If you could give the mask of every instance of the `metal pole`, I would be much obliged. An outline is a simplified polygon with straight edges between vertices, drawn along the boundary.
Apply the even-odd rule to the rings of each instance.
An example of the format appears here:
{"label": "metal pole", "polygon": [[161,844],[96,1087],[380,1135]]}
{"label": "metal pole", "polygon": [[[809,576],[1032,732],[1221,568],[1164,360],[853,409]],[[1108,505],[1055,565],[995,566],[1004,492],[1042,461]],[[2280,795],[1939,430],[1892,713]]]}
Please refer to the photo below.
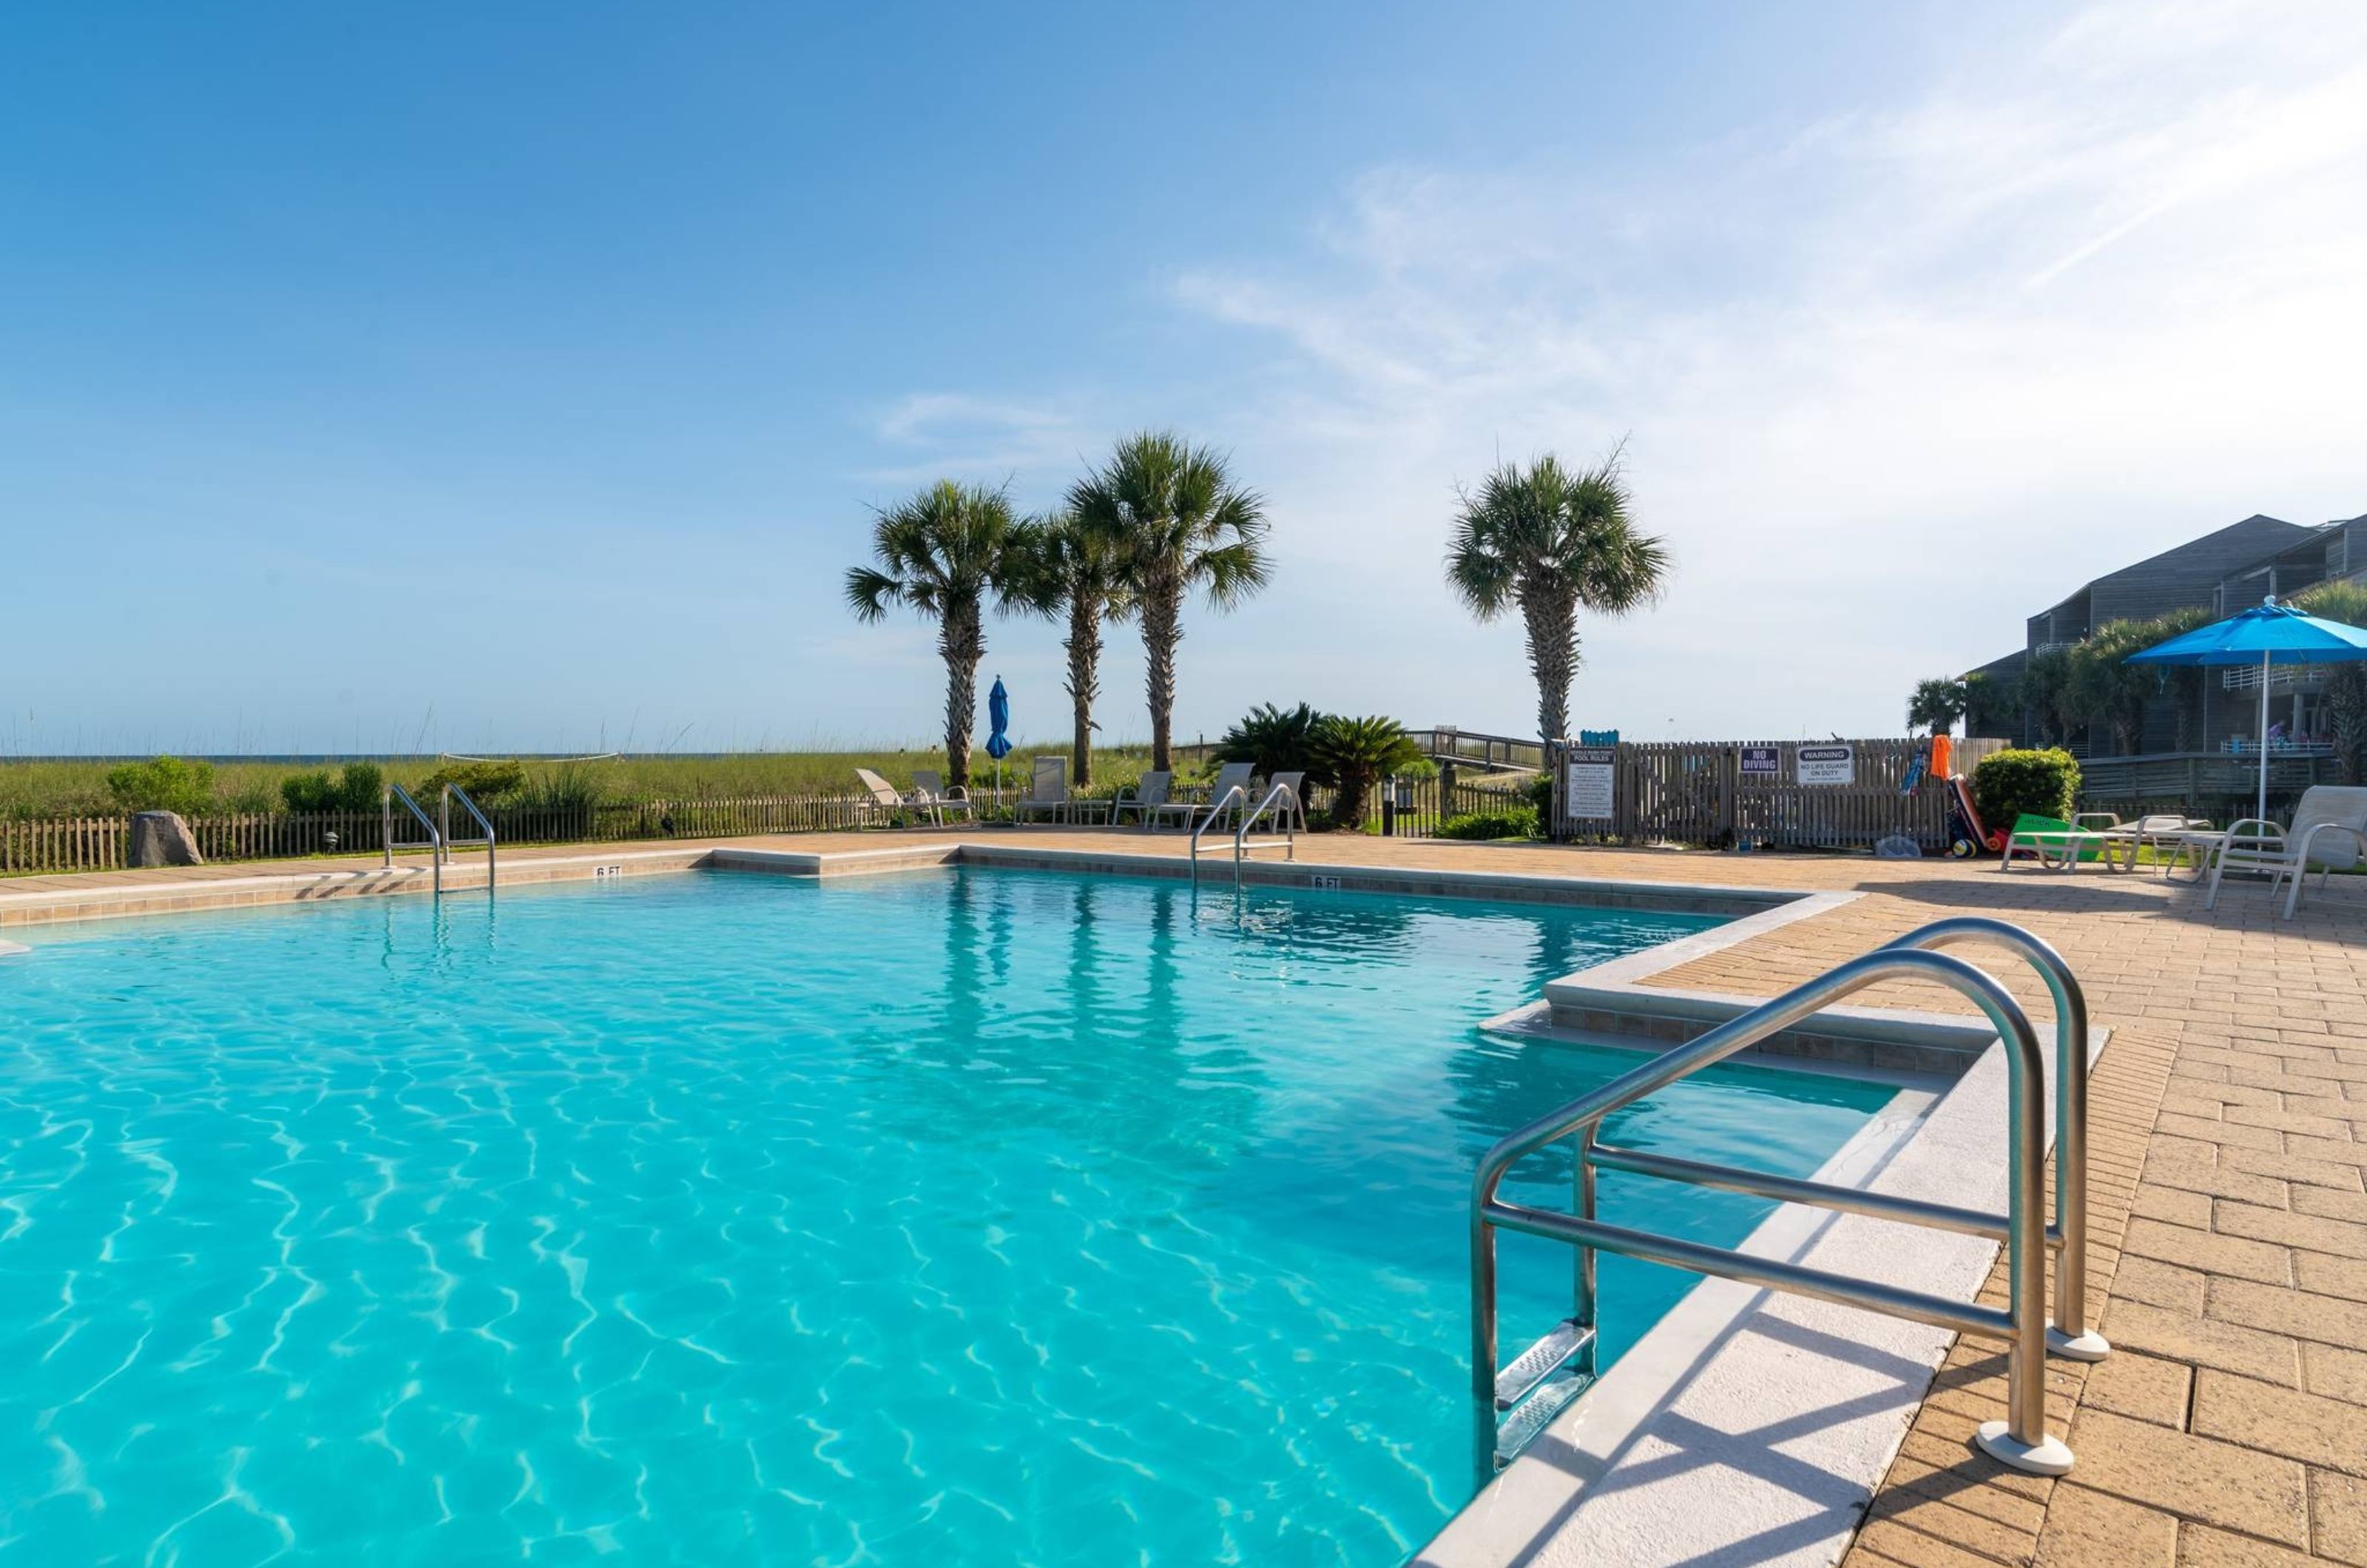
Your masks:
{"label": "metal pole", "polygon": [[2259,739],[2260,753],[2256,816],[2262,820],[2266,820],[2266,800],[2269,780],[2269,749],[2268,739],[2270,703],[2270,654],[2264,649],[2260,671],[2260,696]]}
{"label": "metal pole", "polygon": [[[1598,1330],[1597,1336],[1584,1352],[1582,1372],[1591,1377],[1595,1371],[1599,1341],[1598,1296],[1598,1252],[1592,1245],[1581,1243],[1575,1247],[1573,1319],[1582,1330]],[[1598,1219],[1597,1168],[1591,1156],[1599,1126],[1591,1123],[1581,1129],[1575,1140],[1576,1165],[1573,1177],[1577,1212],[1580,1218],[1591,1223]]]}
{"label": "metal pole", "polygon": [[1470,1213],[1472,1371],[1473,1449],[1476,1483],[1484,1487],[1494,1474],[1499,1434],[1495,1398],[1499,1358],[1496,1303],[1497,1279],[1497,1246],[1495,1229],[1485,1215],[1483,1203],[1474,1203]]}

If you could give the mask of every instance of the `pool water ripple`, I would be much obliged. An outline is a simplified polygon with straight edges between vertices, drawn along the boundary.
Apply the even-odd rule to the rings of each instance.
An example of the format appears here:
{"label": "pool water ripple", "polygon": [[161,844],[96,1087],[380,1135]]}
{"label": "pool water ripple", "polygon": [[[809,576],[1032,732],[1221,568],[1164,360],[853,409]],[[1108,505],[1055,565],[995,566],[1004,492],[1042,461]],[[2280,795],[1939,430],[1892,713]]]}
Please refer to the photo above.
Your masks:
{"label": "pool water ripple", "polygon": [[[1633,1065],[1629,1055],[1502,1043],[1472,1027],[1561,973],[1704,926],[1694,918],[1258,890],[1243,904],[1158,882],[965,872],[831,885],[709,874],[445,901],[409,899],[61,930],[0,976],[0,1561],[37,1563],[1397,1563],[1465,1496],[1463,1200],[1473,1158],[1497,1134]],[[1867,1087],[1739,1068],[1693,1081],[1615,1122],[1617,1141],[1813,1170],[1886,1097]],[[1605,1178],[1605,1204],[1687,1235],[1737,1240],[1763,1205]],[[1508,1243],[1508,1336],[1542,1329],[1567,1297],[1567,1254]],[[1670,1271],[1605,1260],[1612,1348],[1630,1342],[1690,1284]],[[1546,1191],[1569,1171],[1545,1158],[1527,1180]]]}

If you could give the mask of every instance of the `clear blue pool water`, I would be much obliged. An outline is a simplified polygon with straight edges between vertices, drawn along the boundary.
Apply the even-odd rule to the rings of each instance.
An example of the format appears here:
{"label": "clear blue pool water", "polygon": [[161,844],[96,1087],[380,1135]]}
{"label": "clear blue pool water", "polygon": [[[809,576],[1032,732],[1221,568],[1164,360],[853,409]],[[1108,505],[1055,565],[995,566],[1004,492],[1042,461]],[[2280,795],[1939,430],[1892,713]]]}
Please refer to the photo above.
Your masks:
{"label": "clear blue pool water", "polygon": [[[877,1563],[897,1565],[1398,1563],[1466,1498],[1464,1196],[1475,1156],[1501,1132],[1633,1065],[1629,1055],[1502,1043],[1472,1026],[1562,973],[1707,924],[1682,917],[1257,890],[1243,904],[1152,881],[967,872],[832,885],[710,874],[432,902],[412,898],[35,932],[36,952],[0,967],[0,1560],[46,1564]],[[1886,1097],[1865,1085],[1739,1068],[1696,1078],[1617,1123],[1617,1141],[1810,1171]],[[1607,1176],[1606,1209],[1705,1238],[1738,1240],[1762,1204]],[[1566,1309],[1568,1255],[1512,1238],[1507,1339],[1523,1340]],[[1684,1275],[1605,1259],[1611,1349],[1629,1342],[1691,1284]]]}

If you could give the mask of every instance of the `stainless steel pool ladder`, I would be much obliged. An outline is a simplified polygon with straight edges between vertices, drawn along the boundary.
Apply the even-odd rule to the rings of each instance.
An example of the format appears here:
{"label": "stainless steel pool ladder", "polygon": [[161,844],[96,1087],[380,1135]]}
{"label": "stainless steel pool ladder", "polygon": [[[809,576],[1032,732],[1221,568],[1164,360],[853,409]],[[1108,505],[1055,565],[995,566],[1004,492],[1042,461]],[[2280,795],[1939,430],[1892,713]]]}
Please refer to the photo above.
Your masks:
{"label": "stainless steel pool ladder", "polygon": [[[443,785],[440,804],[438,833],[442,854],[447,855],[454,849],[481,847],[487,854],[487,892],[493,892],[496,877],[496,833],[491,821],[459,784],[447,782]],[[481,836],[473,839],[455,840],[451,833],[451,806],[456,797],[477,825]]]}
{"label": "stainless steel pool ladder", "polygon": [[430,836],[425,846],[431,850],[435,891],[440,897],[444,851],[443,837],[437,827],[403,786],[390,780],[382,795],[382,848],[384,866],[391,868],[394,865],[394,852],[397,848],[414,848],[422,846],[409,843],[399,845],[394,838],[394,805],[398,800]]}
{"label": "stainless steel pool ladder", "polygon": [[[1246,809],[1231,838],[1231,857],[1237,891],[1241,885],[1241,863],[1247,854],[1260,849],[1275,847],[1274,841],[1255,844],[1249,840],[1250,829],[1261,819],[1270,817],[1281,823],[1285,859],[1295,862],[1297,795],[1287,784],[1274,784],[1254,808]],[[1211,805],[1207,816],[1194,829],[1189,846],[1192,880],[1196,886],[1202,836],[1236,804],[1246,807],[1249,796],[1244,786],[1234,785]]]}
{"label": "stainless steel pool ladder", "polygon": [[[1478,1483],[1483,1484],[1593,1381],[1598,1331],[1596,1253],[1603,1250],[1895,1315],[2008,1344],[2008,1417],[1981,1427],[1976,1442],[2000,1463],[2040,1474],[2064,1474],[2073,1463],[2068,1447],[2044,1431],[2044,1354],[2100,1360],[2110,1346],[2085,1325],[2087,1021],[2084,995],[2069,967],[2049,944],[2002,920],[1962,917],[1930,924],[1829,972],[1700,1035],[1500,1140],[1481,1159],[1475,1176],[1470,1216],[1474,1461]],[[2009,1206],[2005,1215],[1614,1147],[1597,1141],[1601,1122],[1614,1111],[1803,1021],[1825,1006],[1885,979],[1932,979],[1971,998],[1989,1019],[2005,1048],[2008,1077]],[[2010,1304],[2003,1310],[1602,1223],[1597,1217],[1596,1172],[1603,1168],[2000,1240],[2008,1252]],[[1576,1247],[1572,1314],[1499,1371],[1495,1230],[1501,1228],[1564,1242]],[[1979,941],[2022,955],[2045,979],[2056,1010],[2056,1223],[2044,1224],[2044,1063],[2033,1027],[2018,1002],[1988,973],[1932,949]],[[1518,1160],[1566,1136],[1574,1139],[1573,1214],[1508,1202],[1496,1196],[1501,1179]],[[2046,1320],[2046,1252],[2056,1247],[2056,1328]]]}
{"label": "stainless steel pool ladder", "polygon": [[[403,786],[390,780],[382,795],[382,840],[383,864],[392,867],[396,848],[430,848],[435,893],[440,897],[443,868],[452,848],[481,847],[488,852],[486,890],[493,891],[495,879],[495,831],[490,821],[460,786],[447,783],[443,786],[437,818],[431,818]],[[414,843],[399,844],[394,837],[394,805],[399,802],[430,836],[424,846]],[[481,838],[454,840],[450,834],[450,805],[456,796],[481,829]]]}

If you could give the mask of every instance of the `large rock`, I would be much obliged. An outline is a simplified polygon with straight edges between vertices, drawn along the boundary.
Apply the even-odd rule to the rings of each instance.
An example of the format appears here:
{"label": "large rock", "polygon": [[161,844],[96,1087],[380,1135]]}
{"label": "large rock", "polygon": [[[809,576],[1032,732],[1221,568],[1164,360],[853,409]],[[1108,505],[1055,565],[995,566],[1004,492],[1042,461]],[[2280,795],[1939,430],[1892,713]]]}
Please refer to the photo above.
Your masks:
{"label": "large rock", "polygon": [[163,811],[140,812],[131,817],[128,864],[135,868],[203,864],[203,859],[188,825],[178,814]]}

